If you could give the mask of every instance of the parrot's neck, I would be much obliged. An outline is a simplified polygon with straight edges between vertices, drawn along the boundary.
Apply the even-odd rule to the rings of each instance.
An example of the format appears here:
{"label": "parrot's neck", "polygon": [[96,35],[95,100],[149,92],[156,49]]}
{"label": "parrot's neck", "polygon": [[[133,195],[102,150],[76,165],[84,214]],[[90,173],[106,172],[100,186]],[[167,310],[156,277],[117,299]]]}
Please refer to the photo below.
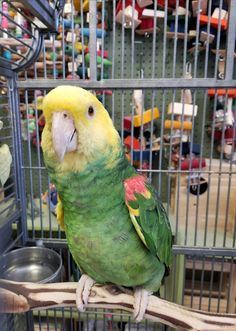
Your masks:
{"label": "parrot's neck", "polygon": [[[71,216],[74,212],[74,215],[80,214],[93,217],[98,214],[106,213],[114,208],[124,200],[124,190],[123,183],[124,179],[135,173],[135,170],[131,167],[124,154],[122,146],[115,153],[111,150],[103,155],[100,155],[98,159],[87,166],[84,171],[68,173],[64,175],[61,174],[55,177],[56,181],[56,185],[65,210],[65,215],[68,210]],[[65,217],[65,223],[67,222],[67,218]]]}

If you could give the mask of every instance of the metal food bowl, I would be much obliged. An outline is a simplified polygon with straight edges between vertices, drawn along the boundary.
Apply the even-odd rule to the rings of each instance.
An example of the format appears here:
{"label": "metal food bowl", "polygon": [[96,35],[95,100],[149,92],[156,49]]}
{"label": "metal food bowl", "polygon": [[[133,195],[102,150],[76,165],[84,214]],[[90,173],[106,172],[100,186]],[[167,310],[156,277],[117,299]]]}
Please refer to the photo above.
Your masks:
{"label": "metal food bowl", "polygon": [[14,281],[25,282],[44,283],[59,282],[61,281],[62,267],[62,260],[59,254],[52,250],[44,247],[26,247],[14,250],[0,257],[0,278]]}

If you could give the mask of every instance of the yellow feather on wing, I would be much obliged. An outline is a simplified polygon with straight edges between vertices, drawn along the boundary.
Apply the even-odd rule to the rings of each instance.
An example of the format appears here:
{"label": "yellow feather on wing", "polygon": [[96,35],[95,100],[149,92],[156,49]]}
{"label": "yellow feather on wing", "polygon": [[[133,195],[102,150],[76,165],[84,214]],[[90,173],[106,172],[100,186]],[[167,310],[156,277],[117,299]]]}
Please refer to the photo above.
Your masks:
{"label": "yellow feather on wing", "polygon": [[58,196],[58,202],[56,208],[57,221],[61,228],[64,230],[64,209],[61,201],[59,195]]}
{"label": "yellow feather on wing", "polygon": [[129,210],[130,217],[137,233],[140,238],[147,248],[147,244],[146,242],[140,226],[139,225],[135,217],[136,215],[133,214],[131,210],[135,210],[133,209],[128,205],[127,206]]}

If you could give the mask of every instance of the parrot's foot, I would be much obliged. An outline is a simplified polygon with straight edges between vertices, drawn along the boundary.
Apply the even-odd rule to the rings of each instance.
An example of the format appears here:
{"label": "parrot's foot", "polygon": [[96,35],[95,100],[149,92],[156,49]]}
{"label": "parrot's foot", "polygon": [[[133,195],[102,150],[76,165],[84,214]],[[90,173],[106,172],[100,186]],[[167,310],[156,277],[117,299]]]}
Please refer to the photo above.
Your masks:
{"label": "parrot's foot", "polygon": [[77,309],[81,312],[85,311],[84,310],[84,304],[85,306],[88,302],[88,300],[90,293],[92,287],[95,282],[92,278],[85,274],[83,274],[79,280],[76,291],[76,303]]}
{"label": "parrot's foot", "polygon": [[149,300],[149,296],[153,293],[151,292],[139,287],[137,287],[134,292],[134,310],[133,314],[134,318],[137,322],[139,322],[143,319]]}

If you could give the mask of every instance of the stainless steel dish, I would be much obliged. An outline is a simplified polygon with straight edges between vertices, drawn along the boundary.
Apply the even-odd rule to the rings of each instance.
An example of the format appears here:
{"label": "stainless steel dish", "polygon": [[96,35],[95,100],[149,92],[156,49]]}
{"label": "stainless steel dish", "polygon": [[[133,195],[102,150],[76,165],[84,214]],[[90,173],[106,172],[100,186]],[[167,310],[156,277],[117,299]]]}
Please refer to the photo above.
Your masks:
{"label": "stainless steel dish", "polygon": [[27,282],[42,283],[59,282],[61,281],[62,265],[62,260],[59,254],[52,250],[44,247],[25,247],[18,249],[14,250],[0,257],[0,278],[2,278],[14,281]]}

